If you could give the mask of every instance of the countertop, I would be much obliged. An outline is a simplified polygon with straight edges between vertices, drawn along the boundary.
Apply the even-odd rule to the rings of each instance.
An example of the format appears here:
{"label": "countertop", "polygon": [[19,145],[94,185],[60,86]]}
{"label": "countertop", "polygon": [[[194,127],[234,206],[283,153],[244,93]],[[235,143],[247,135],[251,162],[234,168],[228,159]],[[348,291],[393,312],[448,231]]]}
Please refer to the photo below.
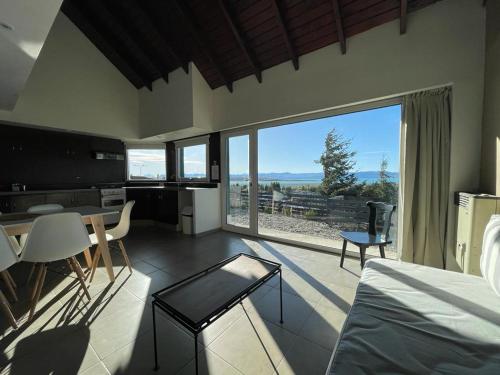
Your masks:
{"label": "countertop", "polygon": [[31,195],[41,194],[60,193],[67,193],[85,191],[97,191],[101,189],[95,188],[81,188],[79,189],[69,189],[53,190],[55,189],[47,190],[32,190],[15,192],[13,191],[0,191],[0,196],[10,196]]}
{"label": "countertop", "polygon": [[[81,188],[77,189],[66,189],[34,190],[22,191],[18,192],[8,191],[0,191],[0,197],[15,196],[33,195],[40,194],[63,193],[67,193],[89,191],[99,191],[101,188]],[[128,190],[140,189],[147,190],[158,190],[181,191],[190,191],[212,189],[218,186],[210,187],[205,187],[183,186],[168,185],[162,186],[149,186],[129,186],[123,187]]]}

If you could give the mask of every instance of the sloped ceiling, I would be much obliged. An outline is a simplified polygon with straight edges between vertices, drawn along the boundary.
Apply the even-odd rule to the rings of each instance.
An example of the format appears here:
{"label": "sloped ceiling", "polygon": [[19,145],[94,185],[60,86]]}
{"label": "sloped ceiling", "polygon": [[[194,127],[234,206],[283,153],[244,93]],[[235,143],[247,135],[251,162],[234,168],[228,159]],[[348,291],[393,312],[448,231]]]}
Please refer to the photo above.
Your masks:
{"label": "sloped ceiling", "polygon": [[401,19],[400,33],[406,32],[406,19],[415,10],[433,4],[438,0],[65,0],[62,10],[121,72],[136,88],[147,87],[151,90],[152,82],[158,79],[168,80],[169,73],[180,67],[187,71],[187,63],[193,62],[212,89],[225,85],[232,92],[233,82],[247,76],[254,75],[260,83],[263,79],[262,71],[289,60],[297,70],[300,66],[300,56],[337,42],[342,53],[349,53],[349,37],[398,18]]}

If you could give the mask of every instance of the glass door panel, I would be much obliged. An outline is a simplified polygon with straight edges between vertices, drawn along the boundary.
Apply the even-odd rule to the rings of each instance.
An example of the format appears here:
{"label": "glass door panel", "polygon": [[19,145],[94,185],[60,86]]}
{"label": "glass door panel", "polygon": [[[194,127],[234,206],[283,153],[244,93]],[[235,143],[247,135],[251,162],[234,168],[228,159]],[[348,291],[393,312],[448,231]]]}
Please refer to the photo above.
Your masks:
{"label": "glass door panel", "polygon": [[250,214],[251,210],[251,179],[250,156],[250,134],[239,134],[232,136],[227,136],[225,140],[226,152],[225,194],[226,207],[225,218],[226,225],[250,230],[251,224]]}

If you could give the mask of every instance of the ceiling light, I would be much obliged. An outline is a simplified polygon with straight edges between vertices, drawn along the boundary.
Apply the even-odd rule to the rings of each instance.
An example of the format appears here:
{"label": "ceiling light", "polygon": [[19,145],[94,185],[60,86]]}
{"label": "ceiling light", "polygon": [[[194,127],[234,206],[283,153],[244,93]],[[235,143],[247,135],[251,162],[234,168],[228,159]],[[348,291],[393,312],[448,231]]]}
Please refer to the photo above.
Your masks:
{"label": "ceiling light", "polygon": [[14,27],[4,22],[0,22],[0,27],[5,30],[9,31],[13,31],[14,29]]}

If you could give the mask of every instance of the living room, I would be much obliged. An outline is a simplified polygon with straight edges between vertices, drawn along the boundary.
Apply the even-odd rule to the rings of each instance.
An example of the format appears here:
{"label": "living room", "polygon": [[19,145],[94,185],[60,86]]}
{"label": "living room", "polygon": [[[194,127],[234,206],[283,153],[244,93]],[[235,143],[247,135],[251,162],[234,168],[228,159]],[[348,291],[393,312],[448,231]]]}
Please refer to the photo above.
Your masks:
{"label": "living room", "polygon": [[[3,166],[0,173],[0,244],[2,248],[2,311],[0,368],[7,374],[42,373],[208,373],[263,374],[270,373],[498,373],[500,366],[498,340],[500,320],[499,274],[495,220],[500,185],[498,140],[499,134],[500,4],[493,0],[443,0],[157,1],[17,0],[0,4],[0,144]],[[485,203],[482,216],[462,212]]]}

